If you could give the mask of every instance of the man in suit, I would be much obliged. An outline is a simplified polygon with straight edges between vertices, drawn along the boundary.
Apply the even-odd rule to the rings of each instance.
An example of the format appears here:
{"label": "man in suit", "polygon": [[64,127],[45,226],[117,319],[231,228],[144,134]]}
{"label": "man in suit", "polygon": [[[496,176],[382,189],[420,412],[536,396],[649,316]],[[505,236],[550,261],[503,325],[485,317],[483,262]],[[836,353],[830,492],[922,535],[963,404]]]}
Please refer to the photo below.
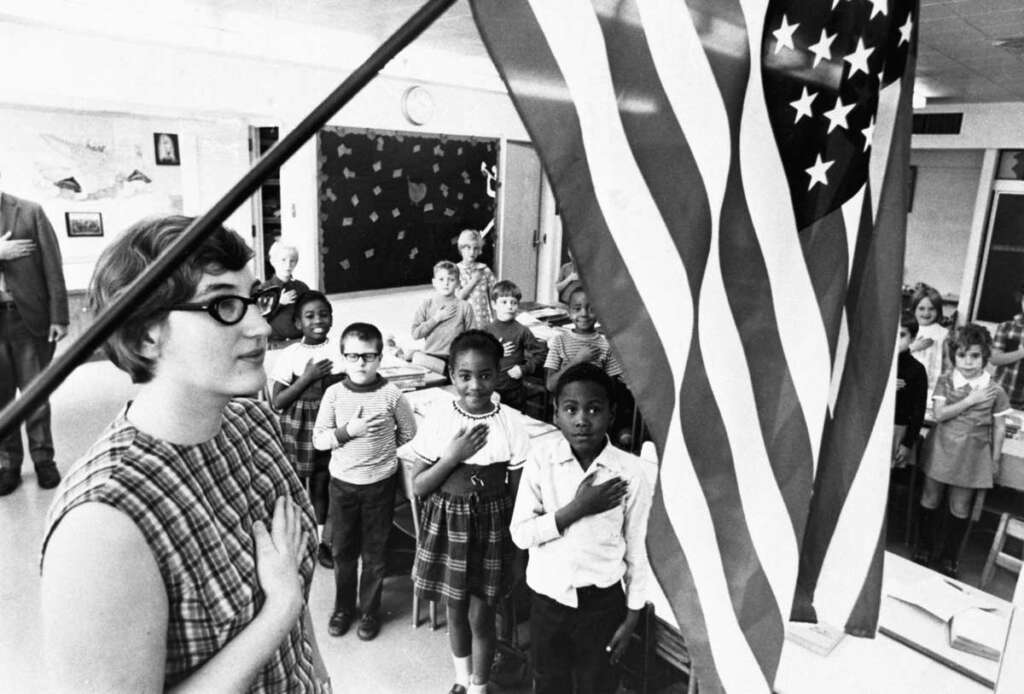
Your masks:
{"label": "man in suit", "polygon": [[[51,361],[56,343],[66,336],[69,319],[68,303],[60,250],[54,230],[39,204],[0,192],[0,406],[5,406],[14,399],[17,391],[23,390]],[[48,402],[27,417],[25,422],[32,461],[35,467],[39,486],[48,489],[55,487],[61,479],[55,463]],[[0,442],[0,497],[13,492],[21,483],[21,466],[24,454],[20,431],[16,430]]]}

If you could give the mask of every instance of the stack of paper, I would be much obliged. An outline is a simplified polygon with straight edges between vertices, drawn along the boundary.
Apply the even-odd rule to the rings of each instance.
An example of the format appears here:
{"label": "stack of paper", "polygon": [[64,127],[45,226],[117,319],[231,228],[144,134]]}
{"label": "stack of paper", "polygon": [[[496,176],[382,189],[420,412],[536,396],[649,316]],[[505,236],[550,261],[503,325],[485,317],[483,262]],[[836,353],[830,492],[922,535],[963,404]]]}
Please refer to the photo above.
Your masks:
{"label": "stack of paper", "polygon": [[977,608],[972,608],[954,615],[949,624],[949,642],[951,647],[995,661],[999,660],[1006,640],[1009,621],[1006,616],[993,611]]}
{"label": "stack of paper", "polygon": [[831,625],[823,623],[814,624],[791,622],[786,626],[785,635],[786,639],[798,644],[819,655],[826,656],[830,653],[844,636],[843,631]]}

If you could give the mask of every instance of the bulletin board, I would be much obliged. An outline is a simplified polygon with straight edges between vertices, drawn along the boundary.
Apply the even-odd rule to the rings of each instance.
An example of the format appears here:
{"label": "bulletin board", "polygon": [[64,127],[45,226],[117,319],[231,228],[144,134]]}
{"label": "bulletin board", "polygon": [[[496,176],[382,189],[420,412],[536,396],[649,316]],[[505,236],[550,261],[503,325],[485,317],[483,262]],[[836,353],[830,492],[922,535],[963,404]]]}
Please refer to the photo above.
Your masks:
{"label": "bulletin board", "polygon": [[[483,230],[494,220],[498,142],[492,139],[330,127],[319,132],[319,216],[323,282],[327,294],[428,284],[432,277],[432,266],[441,259],[460,260],[455,240],[464,228]],[[493,267],[494,230],[487,234],[481,261]]]}

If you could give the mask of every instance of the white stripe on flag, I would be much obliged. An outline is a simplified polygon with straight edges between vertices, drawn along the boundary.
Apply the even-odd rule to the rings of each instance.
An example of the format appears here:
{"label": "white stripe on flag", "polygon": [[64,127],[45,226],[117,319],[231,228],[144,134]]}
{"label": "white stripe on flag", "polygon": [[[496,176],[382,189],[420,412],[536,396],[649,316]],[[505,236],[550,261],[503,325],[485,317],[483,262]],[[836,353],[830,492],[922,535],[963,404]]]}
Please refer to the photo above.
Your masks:
{"label": "white stripe on flag", "polygon": [[[847,255],[848,263],[847,282],[849,281],[855,257],[856,244],[863,211],[863,198],[866,188],[866,184],[855,193],[853,197],[841,207],[847,242]],[[842,311],[829,390],[828,405],[830,414],[834,414],[834,409],[846,363],[849,340],[848,318],[846,308],[844,304]]]}
{"label": "white stripe on flag", "polygon": [[[653,322],[669,360],[674,393],[678,393],[685,367],[693,321],[685,268],[635,162],[619,118],[602,33],[593,9],[587,0],[564,0],[556,4],[540,0],[529,1],[576,105],[597,200],[620,253]],[[679,402],[674,403],[663,459],[671,462],[663,467],[662,480],[677,494],[667,506],[686,508],[684,515],[670,518],[690,566],[704,614],[710,643],[719,646],[714,650],[719,676],[726,691],[745,692],[768,691],[768,684],[742,633],[732,609],[710,514],[681,436],[679,421]],[[645,229],[647,244],[637,244],[632,230]],[[666,286],[675,288],[675,292],[665,292]],[[659,267],[659,272],[649,272],[650,267]]]}
{"label": "white stripe on flag", "polygon": [[867,187],[865,183],[842,207],[842,215],[844,220],[847,243],[847,251],[848,265],[847,279],[848,281],[852,272],[857,241],[863,214],[863,197]]}
{"label": "white stripe on flag", "polygon": [[836,524],[835,530],[823,560],[814,598],[814,604],[819,620],[842,628],[850,617],[868,575],[885,515],[892,446],[894,411],[895,407],[896,349],[894,344],[892,361],[885,392],[865,451]]}
{"label": "white stripe on flag", "polygon": [[878,206],[885,178],[896,120],[901,91],[902,78],[880,90],[879,95],[874,135],[871,147],[868,179],[871,184],[872,212],[872,223],[877,216]]}
{"label": "white stripe on flag", "polygon": [[779,335],[807,430],[816,472],[825,419],[820,415],[826,408],[831,365],[827,335],[801,246],[785,172],[767,111],[762,78],[761,41],[766,5],[765,0],[741,0],[750,48],[750,71],[744,104],[740,135],[740,157],[746,201],[762,252],[771,288]]}
{"label": "white stripe on flag", "polygon": [[718,249],[719,225],[729,169],[730,137],[727,115],[708,60],[688,12],[681,11],[678,3],[667,0],[638,0],[642,23],[663,88],[691,148],[707,193],[711,215],[711,251],[701,286],[699,331],[706,372],[727,433],[741,500],[754,546],[782,615],[789,615],[798,565],[797,544],[789,514],[772,469],[758,423],[758,413],[748,369],[735,367],[747,361],[726,295]]}

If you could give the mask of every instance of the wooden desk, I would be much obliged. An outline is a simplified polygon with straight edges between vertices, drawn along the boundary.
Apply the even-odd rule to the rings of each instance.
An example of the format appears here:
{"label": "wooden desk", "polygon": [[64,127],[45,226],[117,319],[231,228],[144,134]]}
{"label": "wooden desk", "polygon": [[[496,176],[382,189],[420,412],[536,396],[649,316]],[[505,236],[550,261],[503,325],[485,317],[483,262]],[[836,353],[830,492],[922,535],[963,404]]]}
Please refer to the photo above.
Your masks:
{"label": "wooden desk", "polygon": [[[879,692],[935,694],[989,694],[992,689],[952,669],[946,665],[880,632],[874,640],[845,635],[828,656],[821,656],[793,642],[785,641],[774,690],[778,694],[819,694],[826,691],[830,694],[859,694]],[[658,656],[681,669],[689,662],[666,598],[656,585],[650,598],[659,617],[655,648]],[[893,614],[885,598],[886,584],[891,581],[911,582],[934,572],[893,554],[886,553],[881,624],[887,619],[905,618],[903,614]],[[936,622],[933,636],[937,639],[936,646],[946,640],[945,627]],[[993,597],[992,601],[1010,609],[1009,603]],[[920,619],[931,620],[926,614],[920,614]],[[974,657],[956,650],[957,655]],[[992,662],[992,671],[999,667]]]}

